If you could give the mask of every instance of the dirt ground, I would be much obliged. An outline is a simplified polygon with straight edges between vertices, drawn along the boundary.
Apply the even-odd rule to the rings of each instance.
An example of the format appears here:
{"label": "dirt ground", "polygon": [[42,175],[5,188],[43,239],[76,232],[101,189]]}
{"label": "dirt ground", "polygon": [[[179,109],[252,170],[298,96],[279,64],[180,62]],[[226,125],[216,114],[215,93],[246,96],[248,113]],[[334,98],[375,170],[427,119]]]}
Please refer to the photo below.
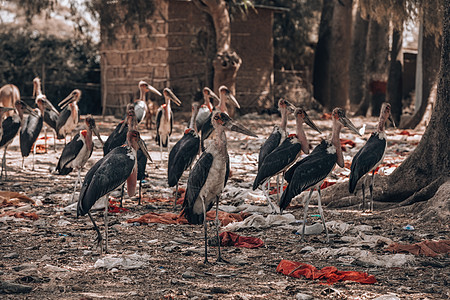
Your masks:
{"label": "dirt ground", "polygon": [[[0,295],[1,299],[94,299],[99,298],[124,299],[277,299],[308,299],[303,293],[318,299],[374,299],[383,295],[387,299],[448,299],[450,295],[448,284],[450,272],[448,254],[432,257],[403,254],[391,265],[384,264],[393,254],[385,251],[386,243],[356,244],[343,237],[381,236],[395,242],[411,244],[426,240],[449,240],[449,225],[433,221],[417,223],[414,215],[387,210],[369,213],[348,209],[325,209],[326,221],[342,221],[350,226],[367,225],[365,232],[342,233],[331,231],[331,244],[325,243],[325,234],[308,235],[305,242],[301,242],[297,223],[263,229],[250,228],[239,230],[238,234],[262,239],[265,246],[255,249],[223,247],[223,255],[230,263],[215,263],[217,247],[209,247],[210,265],[203,264],[203,226],[158,224],[142,225],[126,221],[151,212],[172,212],[173,189],[169,189],[166,182],[167,167],[159,164],[160,154],[153,140],[154,130],[141,129],[141,133],[151,151],[154,163],[147,165],[147,177],[143,185],[144,194],[141,207],[135,199],[126,198],[124,205],[127,211],[109,214],[109,254],[102,257],[94,244],[96,234],[88,217],[76,218],[76,212],[69,207],[76,172],[66,176],[51,175],[64,144],[58,140],[56,153],[50,146],[47,153],[37,154],[35,170],[31,170],[31,156],[25,159],[25,170],[21,169],[21,159],[18,136],[8,149],[7,158],[8,178],[0,182],[0,190],[19,192],[37,201],[36,205],[0,207],[0,280],[26,285],[33,288],[29,293]],[[258,134],[260,138],[248,138],[238,134],[228,133],[228,148],[231,160],[231,176],[220,204],[235,205],[249,204],[266,206],[260,191],[248,193],[256,174],[259,147],[279,120],[277,116],[248,115],[239,120]],[[376,284],[365,284],[349,281],[326,285],[323,281],[289,277],[276,272],[277,265],[284,259],[311,264],[318,268],[335,265],[339,270],[365,272],[376,277]],[[424,130],[409,131],[410,135],[399,135],[400,131],[389,128],[388,135],[390,140],[384,173],[389,174],[417,144]],[[119,266],[110,269],[98,267],[101,260],[108,257],[134,257],[142,264],[129,270]],[[352,251],[364,251],[380,258],[378,266],[344,251],[330,256],[319,255],[317,250],[338,250],[353,246]],[[330,133],[331,120],[320,120],[318,115],[310,115],[324,132],[321,136],[308,129],[307,134],[313,147]],[[357,145],[343,153],[349,164],[352,156],[365,142],[344,129],[341,137],[355,141]],[[118,119],[96,117],[104,141],[115,125]],[[366,123],[366,139],[375,126],[376,119],[358,119],[352,119],[358,128]],[[297,221],[302,219],[303,211],[300,198],[285,213],[292,213]],[[345,181],[349,169],[336,168],[329,181]],[[86,172],[102,155],[101,147],[97,147],[82,173],[83,178]],[[4,214],[10,212],[35,212],[39,219],[17,218]],[[177,122],[171,145],[181,137],[186,122]],[[103,210],[93,212],[93,216],[103,233]],[[183,188],[188,178],[186,171],[181,181]],[[296,128],[291,119],[288,126],[291,132]],[[317,214],[317,208],[313,205],[309,214]],[[210,225],[209,236],[214,237],[214,227]],[[408,225],[413,226],[414,230],[403,229]],[[313,216],[308,221],[321,220]],[[400,258],[408,261],[402,264]]]}

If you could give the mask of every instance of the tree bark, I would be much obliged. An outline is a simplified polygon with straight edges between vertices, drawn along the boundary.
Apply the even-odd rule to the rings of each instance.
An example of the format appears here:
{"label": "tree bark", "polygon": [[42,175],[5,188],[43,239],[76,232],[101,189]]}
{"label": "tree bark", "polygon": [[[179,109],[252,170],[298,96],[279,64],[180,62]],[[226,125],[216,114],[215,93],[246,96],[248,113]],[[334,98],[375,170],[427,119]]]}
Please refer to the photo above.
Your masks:
{"label": "tree bark", "polygon": [[388,187],[384,199],[387,201],[394,200],[398,202],[408,198],[416,192],[421,190],[430,185],[441,177],[447,177],[450,172],[450,120],[449,116],[450,106],[450,0],[445,0],[444,7],[443,37],[442,44],[441,59],[436,101],[430,121],[419,144],[412,154],[388,177]]}
{"label": "tree bark", "polygon": [[334,1],[325,1],[324,0],[319,28],[319,38],[316,47],[314,57],[313,82],[314,90],[314,98],[325,107],[329,109],[326,105],[330,102],[330,84],[329,71],[331,35],[331,24],[333,15]]}
{"label": "tree bark", "polygon": [[[419,96],[421,99],[419,107],[415,109],[414,115],[400,126],[402,128],[415,128],[419,124],[423,117],[428,104],[432,88],[436,82],[439,69],[440,57],[440,49],[438,45],[436,45],[436,35],[428,35],[424,34],[422,42],[422,54],[424,59],[422,61],[422,74],[421,78],[422,82],[421,95]],[[425,12],[423,15],[423,26],[427,26],[427,18],[432,17]]]}
{"label": "tree bark", "polygon": [[[231,49],[231,22],[227,6],[226,1],[222,0],[196,0],[195,2],[198,7],[210,14],[213,20],[216,37],[216,45],[217,53],[213,61],[214,74],[213,85],[214,83],[213,90],[217,92],[220,86],[223,85],[227,86],[234,95],[236,92],[236,76],[242,61],[238,54]],[[229,107],[229,114],[233,117],[235,111],[234,107]]]}
{"label": "tree bark", "polygon": [[402,112],[402,83],[403,61],[403,53],[402,48],[403,38],[402,40],[403,29],[398,30],[394,28],[392,32],[392,45],[390,53],[390,64],[388,81],[387,90],[387,99],[391,106],[391,111],[394,121],[397,125],[400,124],[400,119]]}
{"label": "tree bark", "polygon": [[349,90],[350,106],[352,111],[356,109],[357,105],[360,103],[364,96],[365,77],[364,72],[364,66],[366,51],[366,45],[369,21],[362,18],[361,13],[360,5],[358,1],[358,6],[354,21],[353,29],[351,50],[349,70],[350,81],[349,86]]}
{"label": "tree bark", "polygon": [[351,41],[352,19],[352,0],[340,0],[335,6],[333,11],[332,28],[331,48],[330,55],[330,71],[328,75],[330,78],[330,90],[329,94],[333,97],[329,97],[325,105],[330,111],[335,107],[347,107],[347,104],[349,96],[349,71],[350,57]]}
{"label": "tree bark", "polygon": [[383,22],[383,24],[379,24],[376,20],[372,19],[369,22],[368,37],[366,50],[365,77],[364,97],[361,102],[358,109],[355,114],[365,116],[370,107],[372,107],[372,115],[378,116],[381,104],[385,99],[387,75],[388,49],[389,42],[388,35],[389,22]]}

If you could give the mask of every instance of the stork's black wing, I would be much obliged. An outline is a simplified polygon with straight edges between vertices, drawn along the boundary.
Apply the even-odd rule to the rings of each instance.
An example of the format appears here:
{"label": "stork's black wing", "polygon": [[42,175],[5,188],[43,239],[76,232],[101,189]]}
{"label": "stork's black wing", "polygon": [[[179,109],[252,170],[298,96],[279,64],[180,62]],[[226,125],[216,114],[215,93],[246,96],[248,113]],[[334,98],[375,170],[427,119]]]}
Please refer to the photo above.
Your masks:
{"label": "stork's black wing", "polygon": [[332,170],[337,160],[336,154],[331,154],[327,152],[325,147],[325,151],[319,151],[304,158],[302,163],[297,166],[291,179],[281,198],[279,203],[280,209],[285,209],[294,197],[300,194],[301,192],[325,179]]}
{"label": "stork's black wing", "polygon": [[291,139],[287,138],[283,143],[269,154],[267,155],[258,171],[257,177],[255,179],[253,186],[253,190],[256,190],[257,187],[269,178],[277,174],[294,162],[301,150],[301,146],[300,143],[291,143]]}
{"label": "stork's black wing", "polygon": [[140,181],[144,179],[145,177],[145,171],[147,162],[147,158],[146,156],[141,149],[138,149],[137,154],[137,161],[138,159],[137,166],[138,170],[137,171],[137,180]]}
{"label": "stork's black wing", "polygon": [[276,130],[274,130],[261,147],[259,153],[258,166],[258,170],[262,164],[262,163],[267,156],[269,154],[273,151],[280,145],[281,137],[281,132]]}
{"label": "stork's black wing", "polygon": [[214,158],[212,154],[205,152],[203,152],[191,171],[189,175],[185,197],[183,204],[183,213],[187,219],[190,224],[199,224],[203,223],[203,212],[201,204],[194,205],[199,201],[203,200],[198,198],[201,190],[205,184],[208,177],[209,171],[212,165]]}
{"label": "stork's black wing", "polygon": [[0,147],[2,147],[6,144],[13,140],[19,131],[21,123],[20,119],[18,115],[14,115],[8,117],[2,122],[3,134],[1,138],[0,145]]}
{"label": "stork's black wing", "polygon": [[211,113],[208,107],[200,107],[199,111],[196,118],[196,125],[198,130],[200,130],[205,123],[206,121],[207,123],[208,119],[210,120],[212,114]]}
{"label": "stork's black wing", "polygon": [[67,166],[68,164],[75,159],[81,150],[84,144],[81,138],[80,137],[80,133],[77,133],[72,140],[67,144],[63,150],[63,151],[57,165],[56,170],[58,173],[58,175],[66,175],[70,173],[73,169],[74,168],[68,167]]}
{"label": "stork's black wing", "polygon": [[122,125],[123,121],[118,124],[114,130],[110,135],[104,144],[103,149],[104,155],[106,155],[112,150],[117,147],[122,146],[126,141],[126,137],[128,130],[128,124],[125,124],[123,130],[119,133],[120,128]]}
{"label": "stork's black wing", "polygon": [[88,172],[83,183],[79,198],[77,210],[77,214],[82,216],[86,214],[99,198],[114,190],[127,180],[133,170],[134,162],[131,158],[126,147],[117,147],[96,163]]}
{"label": "stork's black wing", "polygon": [[43,125],[43,121],[42,117],[37,117],[32,115],[28,115],[25,119],[24,123],[21,129],[20,136],[20,145],[22,157],[28,157],[29,154],[33,145],[36,141],[39,135]]}
{"label": "stork's black wing", "polygon": [[56,131],[56,127],[57,121],[59,117],[59,114],[58,114],[54,111],[48,108],[45,108],[44,113],[44,122],[49,126]]}
{"label": "stork's black wing", "polygon": [[171,150],[169,155],[168,166],[168,181],[169,187],[175,186],[181,177],[184,171],[189,168],[197,155],[199,151],[199,144],[200,140],[198,136],[195,136],[190,133],[185,133],[183,136],[175,145]]}
{"label": "stork's black wing", "polygon": [[70,106],[66,106],[61,112],[56,122],[56,126],[57,138],[60,139],[64,138],[64,136],[60,135],[59,131],[66,123],[71,114],[71,112],[68,107]]}
{"label": "stork's black wing", "polygon": [[205,151],[204,141],[211,135],[214,130],[214,128],[211,122],[211,118],[208,118],[201,128],[201,147],[202,151]]}
{"label": "stork's black wing", "polygon": [[366,143],[358,152],[354,157],[352,161],[350,177],[349,182],[349,192],[353,193],[356,187],[358,180],[375,167],[382,159],[384,155],[387,143],[385,139],[380,139],[377,133],[373,133],[369,139]]}

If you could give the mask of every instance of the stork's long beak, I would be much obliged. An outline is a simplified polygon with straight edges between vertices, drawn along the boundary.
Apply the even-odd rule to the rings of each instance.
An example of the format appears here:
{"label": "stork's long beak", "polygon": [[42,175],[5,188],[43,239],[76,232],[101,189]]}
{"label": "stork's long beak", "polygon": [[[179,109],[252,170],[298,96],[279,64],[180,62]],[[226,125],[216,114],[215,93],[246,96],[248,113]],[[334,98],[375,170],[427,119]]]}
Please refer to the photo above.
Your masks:
{"label": "stork's long beak", "polygon": [[74,95],[72,92],[71,94],[61,101],[58,105],[61,109],[63,109],[73,101]]}
{"label": "stork's long beak", "polygon": [[390,113],[388,118],[394,127],[395,128],[397,128],[393,118],[392,119],[392,115]]}
{"label": "stork's long beak", "polygon": [[291,103],[289,101],[285,100],[285,102],[287,106],[288,111],[292,113],[294,112],[296,107]]}
{"label": "stork's long beak", "polygon": [[181,102],[170,89],[166,89],[166,91],[168,94],[169,99],[174,102],[177,106],[180,106],[181,104]]}
{"label": "stork's long beak", "polygon": [[119,133],[121,133],[125,127],[126,124],[127,126],[127,119],[125,119],[121,124],[120,128],[119,129]]}
{"label": "stork's long beak", "polygon": [[93,127],[92,130],[97,137],[100,142],[101,142],[102,146],[104,146],[104,143],[100,135],[97,127]]}
{"label": "stork's long beak", "polygon": [[158,95],[158,96],[162,96],[162,94],[154,87],[149,84],[147,86],[151,92],[152,92]]}
{"label": "stork's long beak", "polygon": [[310,127],[320,133],[322,133],[321,131],[309,117],[309,116],[305,114],[304,122]]}
{"label": "stork's long beak", "polygon": [[145,143],[141,138],[139,138],[138,143],[139,146],[142,151],[147,158],[148,159],[152,162],[153,162],[153,161],[149,153]]}
{"label": "stork's long beak", "polygon": [[235,97],[230,93],[229,93],[226,95],[227,97],[235,107],[240,108],[240,105]]}
{"label": "stork's long beak", "polygon": [[257,135],[245,127],[241,124],[233,120],[229,120],[231,121],[226,122],[225,127],[232,131],[238,132],[249,136],[257,137]]}
{"label": "stork's long beak", "polygon": [[39,116],[30,106],[23,102],[23,103],[25,107],[25,112],[30,113],[28,114],[35,116],[33,117],[39,118]]}
{"label": "stork's long beak", "polygon": [[339,120],[343,125],[351,130],[360,136],[362,135],[359,132],[359,131],[349,119],[345,116],[341,116],[339,119]]}
{"label": "stork's long beak", "polygon": [[53,111],[57,114],[59,115],[59,112],[52,104],[48,99],[44,98],[43,100],[45,107],[46,107]]}
{"label": "stork's long beak", "polygon": [[[218,104],[220,101],[219,97],[212,91],[210,89],[210,95],[209,95],[210,97],[213,101],[212,101],[214,106],[218,105]],[[216,102],[214,102],[215,99]]]}

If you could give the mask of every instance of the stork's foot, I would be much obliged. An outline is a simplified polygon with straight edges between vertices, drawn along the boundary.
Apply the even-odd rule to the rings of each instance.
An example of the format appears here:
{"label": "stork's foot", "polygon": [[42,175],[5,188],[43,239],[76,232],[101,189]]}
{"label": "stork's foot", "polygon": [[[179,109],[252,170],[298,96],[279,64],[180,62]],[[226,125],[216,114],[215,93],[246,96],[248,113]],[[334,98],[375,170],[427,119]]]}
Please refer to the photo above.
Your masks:
{"label": "stork's foot", "polygon": [[223,258],[221,257],[223,256],[219,256],[216,261],[216,263],[224,263],[228,264],[231,263]]}
{"label": "stork's foot", "polygon": [[100,255],[104,254],[103,253],[103,242],[102,244],[103,239],[100,233],[99,234],[98,232],[97,237],[94,241],[95,244],[96,242],[96,247],[97,249],[100,248]]}
{"label": "stork's foot", "polygon": [[206,257],[203,262],[203,264],[208,265],[212,265],[208,260]]}

